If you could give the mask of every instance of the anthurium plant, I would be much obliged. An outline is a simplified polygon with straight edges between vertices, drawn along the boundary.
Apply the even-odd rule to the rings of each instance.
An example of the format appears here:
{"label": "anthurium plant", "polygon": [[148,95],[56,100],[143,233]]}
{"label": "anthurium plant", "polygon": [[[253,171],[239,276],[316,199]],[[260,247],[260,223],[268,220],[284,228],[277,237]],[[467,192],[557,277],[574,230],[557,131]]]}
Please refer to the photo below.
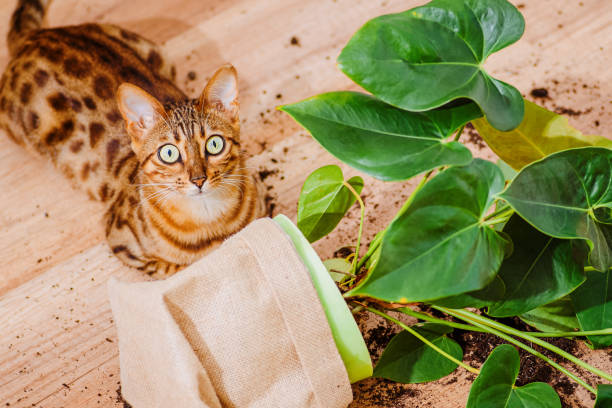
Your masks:
{"label": "anthurium plant", "polygon": [[[336,259],[325,261],[350,305],[380,315],[405,329],[391,340],[374,370],[374,376],[406,383],[418,383],[440,379],[460,366],[476,374],[466,407],[561,407],[559,396],[550,385],[538,382],[515,387],[520,359],[515,347],[537,355],[597,396],[595,407],[612,407],[612,375],[587,363],[541,339],[547,337],[584,338],[592,349],[612,346],[612,149],[612,142],[604,137],[584,135],[569,125],[567,119],[523,99],[516,88],[489,75],[482,65],[489,55],[519,40],[524,30],[523,16],[507,0],[434,0],[424,5],[401,13],[374,18],[357,31],[338,57],[339,69],[369,93],[335,91],[280,107],[310,132],[323,147],[341,161],[382,181],[402,181],[421,175],[421,181],[390,224],[371,241],[365,254],[359,254],[365,207],[359,196],[364,182],[359,176],[346,181],[338,166],[326,166],[313,172],[304,184],[298,207],[298,226],[312,243],[331,232],[356,200],[361,207],[361,220],[355,253],[350,260]],[[497,347],[479,369],[463,362],[460,345],[447,336],[454,329],[491,333],[511,344]],[[459,138],[465,125],[471,123],[501,160],[497,163],[474,158]],[[601,378],[596,389],[571,371],[533,349],[533,343],[551,351]],[[515,316],[535,328],[528,333],[499,322],[496,318]],[[386,313],[388,308],[417,318],[419,323],[409,326]],[[420,303],[448,315],[443,319],[416,310]]]}

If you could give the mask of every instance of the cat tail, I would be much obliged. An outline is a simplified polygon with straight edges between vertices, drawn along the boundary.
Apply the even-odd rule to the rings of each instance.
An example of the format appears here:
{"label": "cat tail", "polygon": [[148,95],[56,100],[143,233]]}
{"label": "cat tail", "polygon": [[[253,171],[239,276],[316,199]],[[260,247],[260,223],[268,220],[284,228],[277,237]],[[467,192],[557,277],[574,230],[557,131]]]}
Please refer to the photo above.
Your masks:
{"label": "cat tail", "polygon": [[39,29],[42,25],[45,12],[51,0],[19,0],[17,6],[11,18],[10,29],[7,36],[7,43],[11,57],[16,54],[22,42],[26,37],[29,32]]}

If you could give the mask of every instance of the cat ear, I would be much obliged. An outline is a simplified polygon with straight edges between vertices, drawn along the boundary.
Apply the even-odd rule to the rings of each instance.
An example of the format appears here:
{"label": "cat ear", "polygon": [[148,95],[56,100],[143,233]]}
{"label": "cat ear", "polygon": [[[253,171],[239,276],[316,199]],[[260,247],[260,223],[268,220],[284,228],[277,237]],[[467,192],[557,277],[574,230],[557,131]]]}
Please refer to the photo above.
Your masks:
{"label": "cat ear", "polygon": [[200,96],[199,102],[202,107],[219,111],[232,121],[237,121],[239,105],[238,100],[238,92],[237,73],[235,68],[231,65],[227,64],[218,69],[208,83]]}
{"label": "cat ear", "polygon": [[119,109],[126,122],[128,134],[132,137],[132,141],[139,145],[154,126],[165,115],[165,111],[162,105],[157,99],[140,88],[134,85],[128,83],[124,83],[119,86],[117,93],[117,100]]}

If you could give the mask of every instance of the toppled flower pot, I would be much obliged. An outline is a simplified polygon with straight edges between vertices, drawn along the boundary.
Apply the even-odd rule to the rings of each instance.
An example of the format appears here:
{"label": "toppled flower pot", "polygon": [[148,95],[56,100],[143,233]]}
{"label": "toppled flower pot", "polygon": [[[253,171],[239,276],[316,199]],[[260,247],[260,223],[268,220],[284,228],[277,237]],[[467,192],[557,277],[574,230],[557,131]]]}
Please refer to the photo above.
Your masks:
{"label": "toppled flower pot", "polygon": [[165,281],[137,283],[122,283],[112,280],[109,284],[110,299],[118,331],[123,397],[136,408],[177,406],[186,407],[346,407],[352,399],[350,383],[371,375],[372,367],[365,344],[349,310],[319,258],[298,230],[286,217],[280,216],[276,220],[260,219],[248,226],[206,257]]}

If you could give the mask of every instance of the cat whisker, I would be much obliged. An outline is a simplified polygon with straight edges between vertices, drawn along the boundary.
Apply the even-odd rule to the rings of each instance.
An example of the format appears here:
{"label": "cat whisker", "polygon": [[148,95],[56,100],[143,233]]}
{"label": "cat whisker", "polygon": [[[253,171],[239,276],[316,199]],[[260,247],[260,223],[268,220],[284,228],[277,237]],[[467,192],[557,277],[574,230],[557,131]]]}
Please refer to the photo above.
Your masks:
{"label": "cat whisker", "polygon": [[219,186],[232,187],[237,188],[240,193],[241,197],[241,199],[243,198],[244,194],[243,186],[241,182],[233,182],[228,180],[224,180],[219,183]]}
{"label": "cat whisker", "polygon": [[147,187],[157,187],[161,186],[166,187],[171,187],[175,184],[171,183],[157,183],[153,184],[149,184],[135,185],[139,190],[143,189]]}
{"label": "cat whisker", "polygon": [[161,196],[156,199],[156,204],[161,205],[168,199],[171,194],[171,191],[169,191],[165,194]]}
{"label": "cat whisker", "polygon": [[151,200],[157,197],[163,196],[165,192],[167,196],[168,195],[174,190],[170,187],[166,188],[162,189],[150,194],[142,199],[140,204],[139,206],[145,203],[146,202]]}

